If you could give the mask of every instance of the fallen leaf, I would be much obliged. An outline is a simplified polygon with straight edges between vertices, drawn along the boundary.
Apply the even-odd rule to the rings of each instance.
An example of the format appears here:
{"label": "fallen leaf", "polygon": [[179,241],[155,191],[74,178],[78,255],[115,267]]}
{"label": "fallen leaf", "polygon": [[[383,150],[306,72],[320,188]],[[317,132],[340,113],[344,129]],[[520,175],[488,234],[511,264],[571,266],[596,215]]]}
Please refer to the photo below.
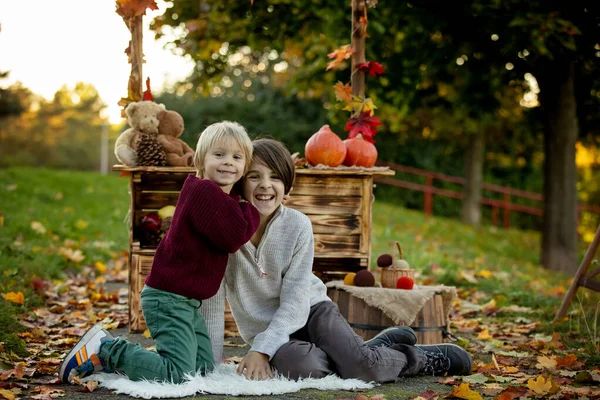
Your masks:
{"label": "fallen leaf", "polygon": [[429,389],[424,392],[420,394],[412,400],[436,400],[441,396],[431,389]]}
{"label": "fallen leaf", "polygon": [[15,399],[15,395],[12,391],[4,389],[0,389],[0,398],[8,400],[13,400]]}
{"label": "fallen leaf", "polygon": [[83,220],[79,219],[78,219],[75,224],[75,227],[80,230],[83,230],[87,228],[89,224],[89,223]]}
{"label": "fallen leaf", "polygon": [[147,329],[143,332],[142,336],[146,337],[147,338],[151,338],[151,335],[148,329]]}
{"label": "fallen leaf", "polygon": [[552,382],[550,377],[547,381],[543,376],[539,376],[535,379],[529,379],[528,382],[527,387],[532,390],[538,395],[545,395],[549,393],[552,388]]}
{"label": "fallen leaf", "polygon": [[40,234],[45,234],[47,231],[43,224],[37,221],[32,221],[30,225],[31,229]]}
{"label": "fallen leaf", "polygon": [[557,368],[557,362],[556,357],[552,356],[553,357],[539,356],[537,359],[538,363],[536,364],[536,368],[541,369],[546,369],[553,370]]}
{"label": "fallen leaf", "polygon": [[492,339],[493,337],[489,332],[487,329],[485,329],[479,333],[477,337],[477,339],[486,340]]}
{"label": "fallen leaf", "polygon": [[107,270],[107,265],[100,261],[98,261],[93,265],[95,265],[96,271],[101,274],[105,274]]}
{"label": "fallen leaf", "polygon": [[479,373],[475,374],[463,377],[463,381],[475,384],[481,384],[485,383],[489,380],[488,379],[484,374]]}
{"label": "fallen leaf", "polygon": [[556,357],[556,362],[557,368],[562,369],[567,369],[574,370],[579,369],[583,367],[585,363],[584,361],[578,361],[576,354],[568,354],[564,357]]}
{"label": "fallen leaf", "polygon": [[16,292],[18,293],[13,292],[9,292],[5,294],[2,294],[2,296],[5,300],[13,302],[19,304],[24,304],[24,294],[21,292]]}
{"label": "fallen leaf", "polygon": [[482,396],[478,392],[471,390],[468,383],[461,383],[458,387],[454,387],[450,395],[457,398],[461,399],[470,400],[482,400]]}
{"label": "fallen leaf", "polygon": [[84,383],[83,384],[83,392],[90,393],[97,389],[99,383],[96,381],[91,380]]}

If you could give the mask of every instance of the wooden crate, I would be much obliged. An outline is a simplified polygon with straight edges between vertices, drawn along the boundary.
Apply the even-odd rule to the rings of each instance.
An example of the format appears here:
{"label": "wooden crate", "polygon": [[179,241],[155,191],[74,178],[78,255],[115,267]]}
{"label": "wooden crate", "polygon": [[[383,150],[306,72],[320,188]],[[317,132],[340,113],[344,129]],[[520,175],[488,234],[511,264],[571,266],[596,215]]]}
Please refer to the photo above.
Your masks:
{"label": "wooden crate", "polygon": [[[349,272],[355,272],[369,266],[371,249],[371,225],[373,194],[373,175],[394,175],[393,171],[372,172],[368,171],[298,169],[291,197],[286,205],[302,212],[310,218],[313,226],[315,245],[314,273],[324,280],[337,279]],[[116,164],[112,169],[129,175],[130,197],[130,229],[129,299],[130,331],[138,331],[146,329],[141,312],[139,295],[152,264],[152,260],[157,244],[157,238],[150,238],[140,229],[142,219],[147,213],[154,212],[167,205],[176,205],[180,190],[188,175],[195,173],[195,169],[187,167],[128,167]]]}
{"label": "wooden crate", "polygon": [[[369,306],[365,301],[352,295],[346,291],[333,288],[328,288],[327,294],[333,301],[337,303],[341,314],[345,317],[355,332],[365,340],[371,339],[382,330],[392,326],[396,326],[393,320],[386,316],[380,309]],[[435,294],[423,307],[416,317],[411,327],[415,331],[418,344],[429,344],[442,343],[447,341],[445,332],[448,332],[448,324],[443,308],[443,300],[441,294]]]}

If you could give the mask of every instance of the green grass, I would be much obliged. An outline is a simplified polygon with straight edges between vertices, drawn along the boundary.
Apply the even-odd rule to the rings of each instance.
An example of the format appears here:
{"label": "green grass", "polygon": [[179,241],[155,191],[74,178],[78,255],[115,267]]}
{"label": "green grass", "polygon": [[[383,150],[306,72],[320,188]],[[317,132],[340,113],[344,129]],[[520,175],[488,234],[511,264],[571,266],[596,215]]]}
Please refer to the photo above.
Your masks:
{"label": "green grass", "polygon": [[[74,270],[97,261],[107,261],[115,252],[128,247],[128,230],[123,221],[129,208],[128,180],[115,175],[103,176],[96,173],[72,171],[56,171],[43,169],[9,168],[0,171],[0,293],[23,291],[25,301],[22,306],[0,299],[0,342],[14,343],[14,313],[28,310],[42,303],[42,298],[36,295],[31,280],[37,277],[47,280],[60,278],[65,271]],[[85,258],[79,262],[68,259],[63,253],[80,251]]]}
{"label": "green grass", "polygon": [[[128,229],[124,222],[129,206],[128,179],[114,175],[102,176],[98,173],[18,168],[0,169],[0,293],[24,291],[25,303],[20,305],[0,299],[0,341],[15,351],[22,351],[15,336],[18,332],[15,315],[43,304],[43,299],[36,294],[31,282],[36,276],[45,280],[60,279],[64,272],[100,261],[107,262],[116,252],[128,249]],[[480,304],[494,299],[499,307],[512,304],[535,308],[544,330],[560,329],[590,337],[596,328],[593,318],[598,297],[590,290],[580,289],[579,293],[585,312],[581,312],[576,300],[572,309],[572,317],[559,327],[549,325],[569,286],[571,277],[545,270],[539,265],[540,237],[539,232],[526,232],[513,229],[505,230],[487,226],[475,229],[464,225],[457,220],[434,217],[377,201],[374,205],[372,236],[372,267],[378,255],[391,252],[393,242],[397,240],[402,246],[404,257],[422,276],[431,278],[433,283],[458,286],[462,298],[477,297]],[[80,262],[69,260],[64,252],[80,250],[85,258]],[[590,331],[585,326],[586,322],[591,325]]]}

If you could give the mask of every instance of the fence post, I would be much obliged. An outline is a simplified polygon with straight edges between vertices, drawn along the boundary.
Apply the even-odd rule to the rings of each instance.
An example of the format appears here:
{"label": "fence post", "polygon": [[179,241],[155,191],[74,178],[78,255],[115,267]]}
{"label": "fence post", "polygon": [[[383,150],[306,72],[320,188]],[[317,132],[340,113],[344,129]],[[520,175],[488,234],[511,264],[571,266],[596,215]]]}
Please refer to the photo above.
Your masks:
{"label": "fence post", "polygon": [[504,209],[503,213],[504,221],[504,228],[507,229],[510,227],[510,203],[511,205],[510,198],[510,194],[509,194],[505,192],[504,194],[503,209]]}
{"label": "fence post", "polygon": [[426,215],[428,216],[432,215],[432,196],[433,180],[433,176],[429,175],[426,178],[426,184],[427,188],[424,194],[424,210]]}
{"label": "fence post", "polygon": [[498,226],[498,212],[499,210],[497,205],[493,205],[492,208],[492,226]]}

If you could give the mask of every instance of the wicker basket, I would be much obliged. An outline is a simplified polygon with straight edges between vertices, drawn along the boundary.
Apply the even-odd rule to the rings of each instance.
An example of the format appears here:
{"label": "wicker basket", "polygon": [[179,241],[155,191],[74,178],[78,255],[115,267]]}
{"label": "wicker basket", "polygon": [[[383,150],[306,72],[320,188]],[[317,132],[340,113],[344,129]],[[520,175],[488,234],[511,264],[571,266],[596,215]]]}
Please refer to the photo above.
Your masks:
{"label": "wicker basket", "polygon": [[403,259],[403,255],[402,250],[400,244],[396,241],[393,249],[392,258],[392,265],[387,268],[382,268],[381,273],[381,283],[384,288],[396,288],[396,283],[399,278],[403,276],[407,276],[414,280],[415,278],[415,269],[404,269],[396,267],[396,260]]}

